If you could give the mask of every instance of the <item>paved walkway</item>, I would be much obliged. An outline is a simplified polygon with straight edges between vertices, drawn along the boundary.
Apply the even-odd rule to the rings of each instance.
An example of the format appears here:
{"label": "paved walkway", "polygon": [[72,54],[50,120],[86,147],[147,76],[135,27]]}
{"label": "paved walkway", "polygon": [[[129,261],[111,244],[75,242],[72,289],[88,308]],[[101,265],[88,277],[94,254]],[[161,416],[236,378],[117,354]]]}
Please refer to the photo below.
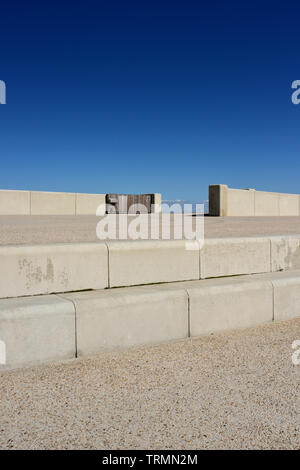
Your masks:
{"label": "paved walkway", "polygon": [[[48,243],[98,241],[96,234],[96,227],[101,217],[91,216],[0,216],[0,244],[25,244]],[[293,234],[300,234],[300,217],[205,217],[205,236],[209,238],[214,237],[230,237]],[[171,232],[174,225],[173,221],[171,221]],[[193,223],[196,224],[196,218],[193,216]],[[132,220],[132,215],[128,220]]]}
{"label": "paved walkway", "polygon": [[0,373],[0,449],[139,449],[238,449],[299,449],[300,420],[299,395],[300,366],[293,365],[291,360],[293,340],[300,339],[300,319],[286,322],[267,324],[259,327],[204,337],[198,339],[154,347],[102,354],[91,359],[70,361],[36,368]]}

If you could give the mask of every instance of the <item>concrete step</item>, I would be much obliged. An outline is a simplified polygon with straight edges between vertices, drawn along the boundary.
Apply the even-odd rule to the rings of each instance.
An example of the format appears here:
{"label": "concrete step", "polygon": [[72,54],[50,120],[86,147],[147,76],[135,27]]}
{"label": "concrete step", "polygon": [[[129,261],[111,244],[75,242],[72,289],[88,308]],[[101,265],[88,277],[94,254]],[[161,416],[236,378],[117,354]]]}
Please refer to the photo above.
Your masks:
{"label": "concrete step", "polygon": [[115,241],[88,243],[4,246],[0,246],[0,298],[5,298],[106,288],[192,280],[247,274],[272,272],[295,269],[300,269],[300,236],[281,236],[283,237],[235,238],[206,239],[202,244],[195,241],[173,240]]}
{"label": "concrete step", "polygon": [[235,328],[245,328],[263,323],[300,317],[300,270],[294,271],[212,279],[136,287],[121,288],[63,294],[4,299],[0,300],[0,363],[4,361],[4,348],[6,353],[6,363],[0,365],[0,370],[10,369],[81,356],[85,356],[119,348],[152,344],[198,336]]}

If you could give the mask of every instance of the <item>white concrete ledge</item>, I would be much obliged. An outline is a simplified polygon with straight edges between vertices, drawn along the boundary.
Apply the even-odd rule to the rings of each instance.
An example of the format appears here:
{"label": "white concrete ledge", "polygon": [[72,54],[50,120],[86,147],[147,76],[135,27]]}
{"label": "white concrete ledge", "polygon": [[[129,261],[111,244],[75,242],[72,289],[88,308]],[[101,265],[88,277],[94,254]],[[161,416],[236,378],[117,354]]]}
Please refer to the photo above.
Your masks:
{"label": "white concrete ledge", "polygon": [[191,336],[198,336],[229,329],[250,327],[266,322],[272,321],[273,317],[273,291],[271,283],[263,280],[231,278],[224,279],[213,279],[195,282],[187,286],[187,291],[189,296],[190,310],[190,330]]}
{"label": "white concrete ledge", "polygon": [[199,247],[197,242],[191,242],[192,250],[187,250],[187,243],[183,240],[174,240],[170,241],[158,240],[156,241],[149,240],[145,241],[107,241],[109,252],[109,283],[110,287],[128,286],[145,284],[177,281],[199,279]]}
{"label": "white concrete ledge", "polygon": [[261,323],[300,317],[300,270],[296,271],[251,275],[238,277],[192,281],[169,284],[72,293],[0,300],[0,343],[6,345],[6,365],[0,365],[0,370],[9,369],[79,356],[86,356],[107,350],[152,344],[209,334],[225,330],[255,326]]}
{"label": "white concrete ledge", "polygon": [[132,346],[157,343],[184,338],[188,337],[188,298],[185,290],[181,288],[176,290],[163,286],[149,286],[107,290],[105,291],[64,294],[64,298],[71,300],[75,304],[76,314],[78,357],[97,353],[108,349],[123,348]]}
{"label": "white concrete ledge", "polygon": [[10,369],[39,364],[46,362],[72,358],[75,357],[75,310],[72,302],[60,298],[54,295],[49,296],[42,296],[12,299],[4,299],[0,300],[0,341],[5,344],[6,354],[6,365],[0,365],[0,371],[4,369]]}
{"label": "white concrete ledge", "polygon": [[0,246],[0,298],[26,296],[89,289],[100,289],[108,286],[108,254],[106,244],[98,243],[57,244],[26,246],[21,245],[15,246]]}
{"label": "white concrete ledge", "polygon": [[213,277],[218,277],[236,275],[269,272],[271,264],[270,253],[270,240],[267,238],[252,238],[248,238],[206,239],[200,253],[200,261],[201,279]]}
{"label": "white concrete ledge", "polygon": [[300,236],[277,237],[214,239],[206,239],[201,249],[196,241],[187,244],[185,240],[123,241],[37,245],[0,246],[0,298],[4,298],[95,289],[163,283],[272,272],[300,269]]}

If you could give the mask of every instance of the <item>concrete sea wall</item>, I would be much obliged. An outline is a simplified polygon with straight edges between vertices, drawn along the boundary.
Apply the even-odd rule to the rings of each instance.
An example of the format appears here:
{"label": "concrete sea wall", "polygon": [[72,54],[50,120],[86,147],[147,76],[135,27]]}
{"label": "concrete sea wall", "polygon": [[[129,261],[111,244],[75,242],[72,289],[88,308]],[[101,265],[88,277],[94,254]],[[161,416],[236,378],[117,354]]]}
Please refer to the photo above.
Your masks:
{"label": "concrete sea wall", "polygon": [[[76,193],[56,192],[34,191],[0,190],[0,215],[97,215],[104,215],[106,206],[106,194],[92,194]],[[161,212],[161,194],[156,193],[153,195],[154,205],[154,212]]]}
{"label": "concrete sea wall", "polygon": [[215,216],[300,216],[300,195],[259,191],[252,189],[236,189],[230,188],[226,185],[209,185],[209,214]]}
{"label": "concrete sea wall", "polygon": [[105,194],[90,194],[74,193],[54,192],[30,191],[0,190],[0,215],[85,215],[95,215],[98,206],[103,205],[102,215],[105,213]]}

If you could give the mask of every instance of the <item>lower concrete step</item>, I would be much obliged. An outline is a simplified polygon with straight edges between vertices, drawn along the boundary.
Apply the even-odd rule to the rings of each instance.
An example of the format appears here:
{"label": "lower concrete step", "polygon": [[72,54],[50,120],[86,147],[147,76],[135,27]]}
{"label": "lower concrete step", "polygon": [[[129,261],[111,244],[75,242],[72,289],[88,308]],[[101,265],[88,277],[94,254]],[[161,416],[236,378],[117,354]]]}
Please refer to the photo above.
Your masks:
{"label": "lower concrete step", "polygon": [[229,329],[250,327],[261,323],[300,317],[300,271],[283,272],[213,279],[166,284],[71,293],[66,294],[4,299],[0,300],[0,370],[9,369],[99,353],[106,350],[153,344],[203,335]]}

